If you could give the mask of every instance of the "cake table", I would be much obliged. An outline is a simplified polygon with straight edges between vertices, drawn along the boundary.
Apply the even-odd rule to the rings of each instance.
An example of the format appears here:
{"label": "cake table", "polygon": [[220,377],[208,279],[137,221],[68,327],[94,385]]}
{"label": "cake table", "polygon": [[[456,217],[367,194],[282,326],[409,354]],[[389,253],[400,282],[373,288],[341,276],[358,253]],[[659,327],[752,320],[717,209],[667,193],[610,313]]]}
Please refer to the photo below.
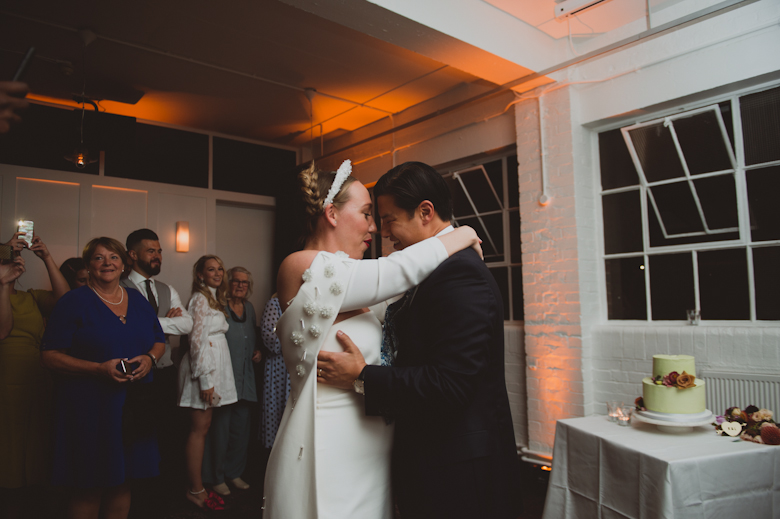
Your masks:
{"label": "cake table", "polygon": [[552,468],[543,519],[627,518],[634,519],[698,519],[714,517],[780,518],[780,446],[768,446],[717,435],[711,425],[694,427],[690,433],[670,435],[659,432],[655,425],[632,420],[630,427],[620,427],[601,416],[582,417],[557,421]]}

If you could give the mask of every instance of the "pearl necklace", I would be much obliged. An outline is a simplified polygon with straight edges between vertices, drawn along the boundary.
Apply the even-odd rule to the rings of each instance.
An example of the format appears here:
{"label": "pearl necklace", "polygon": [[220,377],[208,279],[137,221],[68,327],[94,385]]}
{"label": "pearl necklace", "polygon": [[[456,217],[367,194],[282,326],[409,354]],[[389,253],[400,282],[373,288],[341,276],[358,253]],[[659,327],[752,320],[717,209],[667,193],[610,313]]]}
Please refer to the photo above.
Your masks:
{"label": "pearl necklace", "polygon": [[98,297],[106,303],[115,306],[121,305],[123,301],[124,297],[124,291],[121,287],[117,287],[120,289],[121,297],[120,301],[116,303],[109,301],[101,296],[95,288],[90,284],[89,286]]}

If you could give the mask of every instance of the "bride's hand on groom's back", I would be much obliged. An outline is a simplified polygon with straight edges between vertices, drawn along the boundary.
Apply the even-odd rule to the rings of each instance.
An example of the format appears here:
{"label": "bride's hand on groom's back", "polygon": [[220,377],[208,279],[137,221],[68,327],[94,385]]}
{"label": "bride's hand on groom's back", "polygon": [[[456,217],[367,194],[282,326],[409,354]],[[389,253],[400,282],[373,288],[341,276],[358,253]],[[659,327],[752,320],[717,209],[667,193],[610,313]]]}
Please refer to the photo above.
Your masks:
{"label": "bride's hand on groom's back", "polygon": [[338,331],[335,337],[345,350],[342,352],[320,351],[318,355],[317,370],[317,381],[326,384],[344,389],[352,389],[354,383],[366,365],[363,355],[359,349],[345,333]]}
{"label": "bride's hand on groom's back", "polygon": [[437,236],[439,240],[441,240],[445,247],[449,256],[451,256],[456,252],[470,247],[474,249],[483,260],[484,258],[481,246],[482,241],[478,236],[475,230],[469,226],[465,225],[457,228],[450,233]]}

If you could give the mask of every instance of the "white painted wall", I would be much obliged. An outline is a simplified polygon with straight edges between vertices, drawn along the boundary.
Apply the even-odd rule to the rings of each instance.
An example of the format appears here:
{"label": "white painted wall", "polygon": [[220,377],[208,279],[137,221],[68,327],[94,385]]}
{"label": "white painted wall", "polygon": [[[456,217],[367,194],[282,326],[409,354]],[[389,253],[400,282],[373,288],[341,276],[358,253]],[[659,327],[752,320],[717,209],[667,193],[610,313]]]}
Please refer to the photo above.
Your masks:
{"label": "white painted wall", "polygon": [[[529,444],[532,450],[551,453],[555,420],[563,418],[605,412],[604,400],[618,398],[630,403],[641,394],[641,378],[651,372],[651,357],[657,353],[686,353],[696,355],[698,371],[715,368],[735,372],[777,373],[780,369],[778,347],[779,325],[714,323],[695,328],[682,324],[608,322],[606,314],[597,133],[661,111],[688,110],[709,96],[769,80],[780,72],[780,2],[765,0],[649,40],[556,74],[559,85],[544,96],[542,122],[545,162],[553,195],[550,206],[532,205],[540,193],[542,178],[536,100],[519,103],[516,113],[520,162],[521,215],[523,222],[526,321],[529,403]],[[540,306],[544,310],[538,326],[530,321]],[[569,313],[574,302],[580,306],[575,316]],[[536,275],[533,269],[542,260],[543,268]],[[550,333],[566,322],[570,328]],[[570,282],[576,285],[575,293],[570,292]]]}
{"label": "white painted wall", "polygon": [[[0,241],[7,241],[15,230],[15,222],[21,218],[34,220],[36,233],[41,236],[60,265],[67,258],[80,255],[87,242],[97,236],[113,237],[124,243],[128,233],[145,226],[158,233],[163,251],[162,269],[159,279],[175,287],[186,305],[190,294],[193,264],[203,254],[214,253],[223,258],[228,266],[240,263],[255,274],[255,293],[252,299],[256,310],[260,314],[272,291],[271,281],[274,199],[270,197],[108,177],[48,170],[0,164],[0,177],[2,181],[2,198],[0,202]],[[17,284],[18,289],[50,288],[48,277],[41,261],[29,251],[22,251],[28,269]],[[175,252],[175,225],[177,221],[188,221],[190,230],[190,250],[186,253]]]}

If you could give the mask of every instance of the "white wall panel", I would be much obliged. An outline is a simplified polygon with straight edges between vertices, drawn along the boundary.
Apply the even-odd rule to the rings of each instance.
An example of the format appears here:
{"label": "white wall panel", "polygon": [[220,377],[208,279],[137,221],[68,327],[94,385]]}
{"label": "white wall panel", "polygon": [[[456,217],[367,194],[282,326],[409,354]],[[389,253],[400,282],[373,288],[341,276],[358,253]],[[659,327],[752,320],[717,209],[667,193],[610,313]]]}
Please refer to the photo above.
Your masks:
{"label": "white wall panel", "polygon": [[223,203],[217,202],[216,229],[217,254],[222,259],[228,269],[239,265],[251,271],[254,282],[254,292],[250,300],[254,305],[259,322],[266,302],[275,290],[272,284],[274,209]]}
{"label": "white wall panel", "polygon": [[[157,222],[150,222],[152,229],[158,234],[163,252],[162,270],[159,279],[164,282],[175,287],[182,299],[183,305],[187,304],[191,293],[192,273],[192,267],[200,256],[214,251],[208,251],[206,247],[206,229],[207,201],[205,197],[181,195],[170,193],[159,193],[157,200]],[[190,240],[189,252],[176,252],[175,247],[176,221],[185,221],[189,222]]]}
{"label": "white wall panel", "polygon": [[[66,259],[81,254],[78,245],[79,205],[79,185],[75,183],[57,182],[24,178],[16,178],[16,197],[14,220],[24,219],[33,221],[35,233],[41,237],[58,265]],[[43,262],[30,251],[24,251],[22,256],[25,260],[26,272],[17,285],[17,289],[25,290],[32,288],[49,289],[51,285]]]}
{"label": "white wall panel", "polygon": [[85,237],[85,243],[95,237],[105,236],[114,238],[123,243],[129,233],[137,229],[147,227],[147,191],[121,188],[92,185],[91,194],[92,203],[91,210],[91,236]]}

